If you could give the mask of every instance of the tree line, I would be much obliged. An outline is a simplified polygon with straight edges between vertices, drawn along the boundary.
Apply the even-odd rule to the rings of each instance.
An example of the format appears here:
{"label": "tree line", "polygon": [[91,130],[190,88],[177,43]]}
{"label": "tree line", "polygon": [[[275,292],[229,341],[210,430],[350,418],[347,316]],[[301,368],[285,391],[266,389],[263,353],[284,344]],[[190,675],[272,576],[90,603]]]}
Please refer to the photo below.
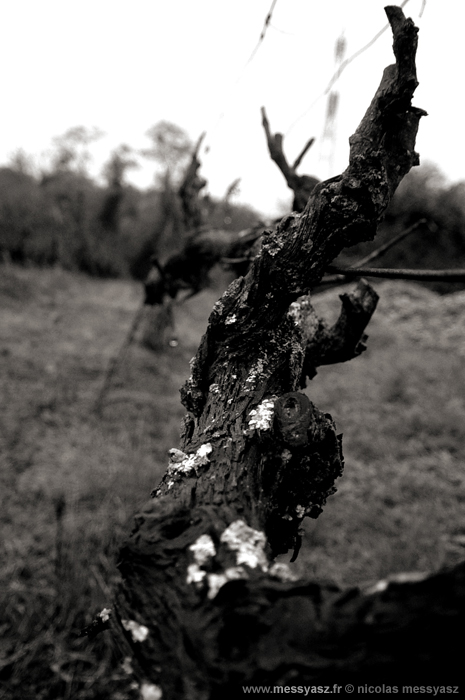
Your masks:
{"label": "tree line", "polygon": [[[129,277],[144,279],[150,268],[150,256],[166,257],[178,249],[188,233],[184,224],[178,190],[184,167],[191,153],[192,144],[184,130],[164,120],[147,131],[152,146],[139,152],[124,144],[113,150],[103,168],[103,184],[89,174],[89,144],[99,136],[98,131],[76,126],[54,140],[53,149],[46,166],[40,169],[34,167],[31,157],[20,151],[13,155],[9,163],[0,168],[0,260],[43,266],[55,265],[101,277]],[[239,231],[257,223],[260,215],[251,207],[233,202],[234,186],[221,198],[203,195],[204,220],[213,229]],[[144,190],[126,182],[128,170],[137,167],[140,156],[153,159],[157,165],[153,185]]]}
{"label": "tree line", "polygon": [[[151,257],[166,258],[180,249],[190,232],[186,230],[178,189],[194,146],[183,128],[163,120],[147,131],[151,146],[139,152],[124,144],[113,150],[104,166],[102,183],[91,177],[88,170],[90,143],[102,135],[95,129],[75,127],[55,139],[48,164],[40,170],[33,167],[31,158],[19,150],[0,171],[0,260],[44,266],[55,265],[101,277],[130,277],[143,280],[149,271]],[[450,185],[435,165],[428,163],[412,171],[400,185],[380,226],[376,246],[382,245],[399,232],[424,219],[426,223],[384,254],[379,266],[441,269],[463,267],[465,263],[465,181]],[[202,218],[206,226],[213,230],[239,231],[258,224],[261,216],[252,207],[232,201],[237,190],[236,180],[221,199],[205,195],[201,196]],[[127,172],[137,166],[139,157],[151,158],[157,164],[153,185],[143,191],[127,182]],[[345,249],[335,264],[347,266],[369,254],[376,245],[370,241]],[[445,293],[463,287],[463,283],[426,282],[434,290]]]}

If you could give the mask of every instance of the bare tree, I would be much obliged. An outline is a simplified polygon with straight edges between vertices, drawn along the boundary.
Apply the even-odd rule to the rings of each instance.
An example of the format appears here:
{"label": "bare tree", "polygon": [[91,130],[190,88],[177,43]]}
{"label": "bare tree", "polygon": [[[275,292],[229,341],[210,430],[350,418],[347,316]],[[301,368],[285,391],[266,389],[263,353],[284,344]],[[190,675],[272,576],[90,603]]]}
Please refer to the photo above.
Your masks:
{"label": "bare tree", "polygon": [[349,360],[364,350],[364,330],[376,307],[377,295],[364,280],[349,294],[343,295],[340,318],[331,328],[318,318],[305,294],[320,281],[326,268],[345,246],[374,238],[378,223],[400,180],[419,161],[414,149],[419,119],[426,113],[410,104],[417,83],[415,67],[417,29],[398,7],[386,7],[394,38],[395,64],[386,68],[380,85],[363,120],[350,141],[350,162],[344,173],[315,187],[303,212],[285,217],[275,230],[265,233],[260,251],[246,277],[235,280],[214,307],[181,396],[187,410],[180,449],[171,449],[169,467],[148,503],[136,517],[135,528],[120,553],[119,567],[122,577],[110,621],[106,610],[100,616],[101,625],[110,623],[141,686],[142,697],[199,700],[239,696],[241,685],[329,685],[356,682],[396,683],[402,678],[425,684],[440,670],[451,685],[462,661],[455,637],[464,622],[465,567],[410,582],[383,582],[374,589],[341,591],[336,586],[295,579],[288,566],[273,561],[276,554],[290,550],[297,556],[302,518],[318,516],[343,469],[341,442],[331,416],[320,411],[300,390],[319,365]]}

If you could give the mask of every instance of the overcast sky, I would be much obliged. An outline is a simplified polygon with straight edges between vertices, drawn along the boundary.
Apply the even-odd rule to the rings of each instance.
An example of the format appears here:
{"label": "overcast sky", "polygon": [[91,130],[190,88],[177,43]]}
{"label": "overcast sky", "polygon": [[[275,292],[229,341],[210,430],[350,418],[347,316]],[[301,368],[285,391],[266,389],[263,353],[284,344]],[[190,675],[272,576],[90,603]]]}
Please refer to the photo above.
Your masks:
{"label": "overcast sky", "polygon": [[[3,2],[0,11],[0,48],[2,71],[2,128],[0,132],[0,162],[4,164],[18,147],[37,156],[51,147],[52,138],[75,126],[99,127],[106,135],[93,146],[92,173],[98,174],[111,149],[124,142],[138,149],[150,145],[144,132],[159,120],[169,120],[184,128],[194,141],[206,129],[208,152],[200,151],[211,194],[222,195],[233,180],[242,177],[239,200],[251,203],[262,212],[271,213],[290,197],[281,174],[268,157],[260,116],[260,107],[265,104],[272,130],[285,133],[285,151],[292,161],[311,135],[317,138],[299,170],[325,179],[342,171],[347,164],[348,140],[364,114],[380,80],[384,67],[393,61],[390,30],[347,67],[334,87],[340,95],[332,136],[324,136],[327,95],[323,94],[335,69],[335,42],[343,33],[346,44],[346,59],[367,44],[386,23],[383,0],[277,0],[264,38],[251,61],[247,63],[258,41],[273,0],[13,0]],[[423,161],[434,161],[452,181],[465,179],[462,162],[465,155],[463,120],[463,36],[465,24],[465,0],[408,0],[403,11],[419,26],[418,74],[420,83],[413,103],[430,114],[421,121],[417,147]],[[129,177],[138,186],[147,186],[153,181],[154,163],[147,162]]]}

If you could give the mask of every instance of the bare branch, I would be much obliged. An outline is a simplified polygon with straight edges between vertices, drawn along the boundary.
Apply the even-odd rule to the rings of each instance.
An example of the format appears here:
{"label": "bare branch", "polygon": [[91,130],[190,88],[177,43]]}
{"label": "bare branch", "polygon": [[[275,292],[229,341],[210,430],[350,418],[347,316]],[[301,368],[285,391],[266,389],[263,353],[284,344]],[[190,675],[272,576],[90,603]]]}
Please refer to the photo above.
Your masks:
{"label": "bare branch", "polygon": [[197,157],[198,157],[199,151],[202,143],[206,135],[206,132],[202,132],[195,146],[194,151],[194,156]]}
{"label": "bare branch", "polygon": [[307,175],[298,175],[296,171],[302,159],[313,143],[315,139],[310,139],[292,166],[289,165],[283,150],[283,135],[279,133],[272,135],[264,106],[261,109],[263,127],[266,135],[269,153],[271,158],[276,164],[283,174],[288,186],[294,193],[293,210],[300,212],[304,209],[309,196],[319,181],[318,179]]}
{"label": "bare branch", "polygon": [[313,378],[316,374],[316,368],[320,366],[345,362],[356,357],[365,351],[367,337],[364,332],[376,308],[379,297],[372,287],[361,279],[356,288],[350,293],[341,295],[342,306],[340,315],[334,326],[328,327],[325,322],[317,317],[314,311],[303,318],[302,327],[306,339],[305,358],[302,377],[302,387],[306,377]]}
{"label": "bare branch", "polygon": [[286,182],[291,189],[295,190],[295,182],[296,174],[287,161],[283,151],[283,135],[279,133],[273,134],[271,132],[268,119],[266,114],[265,107],[261,107],[262,120],[262,124],[265,131],[269,151],[271,159],[273,160],[281,171],[285,178]]}
{"label": "bare branch", "polygon": [[377,248],[365,257],[350,266],[350,268],[361,267],[366,265],[379,257],[404,239],[422,225],[426,225],[431,230],[433,230],[433,225],[428,222],[426,218],[422,218],[390,239],[384,244]]}
{"label": "bare branch", "polygon": [[[349,268],[343,268],[350,270],[364,266],[368,263],[381,256],[391,248],[400,242],[411,233],[415,231],[420,225],[425,225],[433,232],[437,230],[437,226],[433,222],[429,222],[425,219],[421,219],[395,236],[363,258],[350,265]],[[349,275],[335,274],[333,275],[325,275],[321,281],[321,284],[327,284],[344,283],[354,278]],[[335,269],[333,265],[331,269]]]}
{"label": "bare branch", "polygon": [[[344,276],[345,279],[350,279],[356,277],[377,277],[391,279],[399,279],[425,281],[465,282],[465,269],[427,270],[380,268],[349,268],[334,266],[329,266],[328,271]],[[324,282],[328,278],[323,278]]]}
{"label": "bare branch", "polygon": [[301,152],[294,162],[292,166],[292,170],[296,171],[304,157],[315,141],[315,137],[313,137],[309,139],[309,140],[302,150]]}

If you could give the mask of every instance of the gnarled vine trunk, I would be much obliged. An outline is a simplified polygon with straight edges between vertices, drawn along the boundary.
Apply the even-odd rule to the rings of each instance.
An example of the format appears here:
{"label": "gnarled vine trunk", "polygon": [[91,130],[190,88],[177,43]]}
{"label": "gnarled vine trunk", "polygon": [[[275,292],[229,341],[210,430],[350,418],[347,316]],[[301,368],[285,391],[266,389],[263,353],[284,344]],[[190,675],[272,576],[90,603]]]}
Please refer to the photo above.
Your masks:
{"label": "gnarled vine trunk", "polygon": [[410,669],[419,685],[425,682],[432,656],[452,671],[458,662],[457,647],[444,634],[463,623],[464,567],[417,582],[384,584],[373,591],[349,590],[295,579],[288,566],[272,562],[276,554],[290,550],[297,556],[302,518],[318,516],[343,469],[341,442],[331,416],[323,413],[300,391],[319,365],[347,361],[364,351],[365,328],[376,307],[377,294],[362,280],[351,294],[343,295],[340,319],[330,328],[317,317],[307,295],[320,280],[326,268],[345,246],[371,239],[400,180],[419,159],[414,149],[419,118],[426,113],[410,104],[417,82],[415,68],[417,29],[396,6],[386,10],[393,31],[396,62],[387,68],[371,105],[350,142],[350,163],[344,174],[316,185],[302,214],[292,213],[264,235],[261,249],[246,277],[235,280],[215,305],[181,396],[187,412],[180,448],[171,450],[168,469],[143,510],[136,516],[135,529],[121,551],[119,566],[123,578],[116,599],[112,627],[125,647],[145,698],[204,700],[223,696],[246,685],[299,685],[343,683],[355,681],[395,682],[394,672],[401,673],[403,656],[410,655]]}

